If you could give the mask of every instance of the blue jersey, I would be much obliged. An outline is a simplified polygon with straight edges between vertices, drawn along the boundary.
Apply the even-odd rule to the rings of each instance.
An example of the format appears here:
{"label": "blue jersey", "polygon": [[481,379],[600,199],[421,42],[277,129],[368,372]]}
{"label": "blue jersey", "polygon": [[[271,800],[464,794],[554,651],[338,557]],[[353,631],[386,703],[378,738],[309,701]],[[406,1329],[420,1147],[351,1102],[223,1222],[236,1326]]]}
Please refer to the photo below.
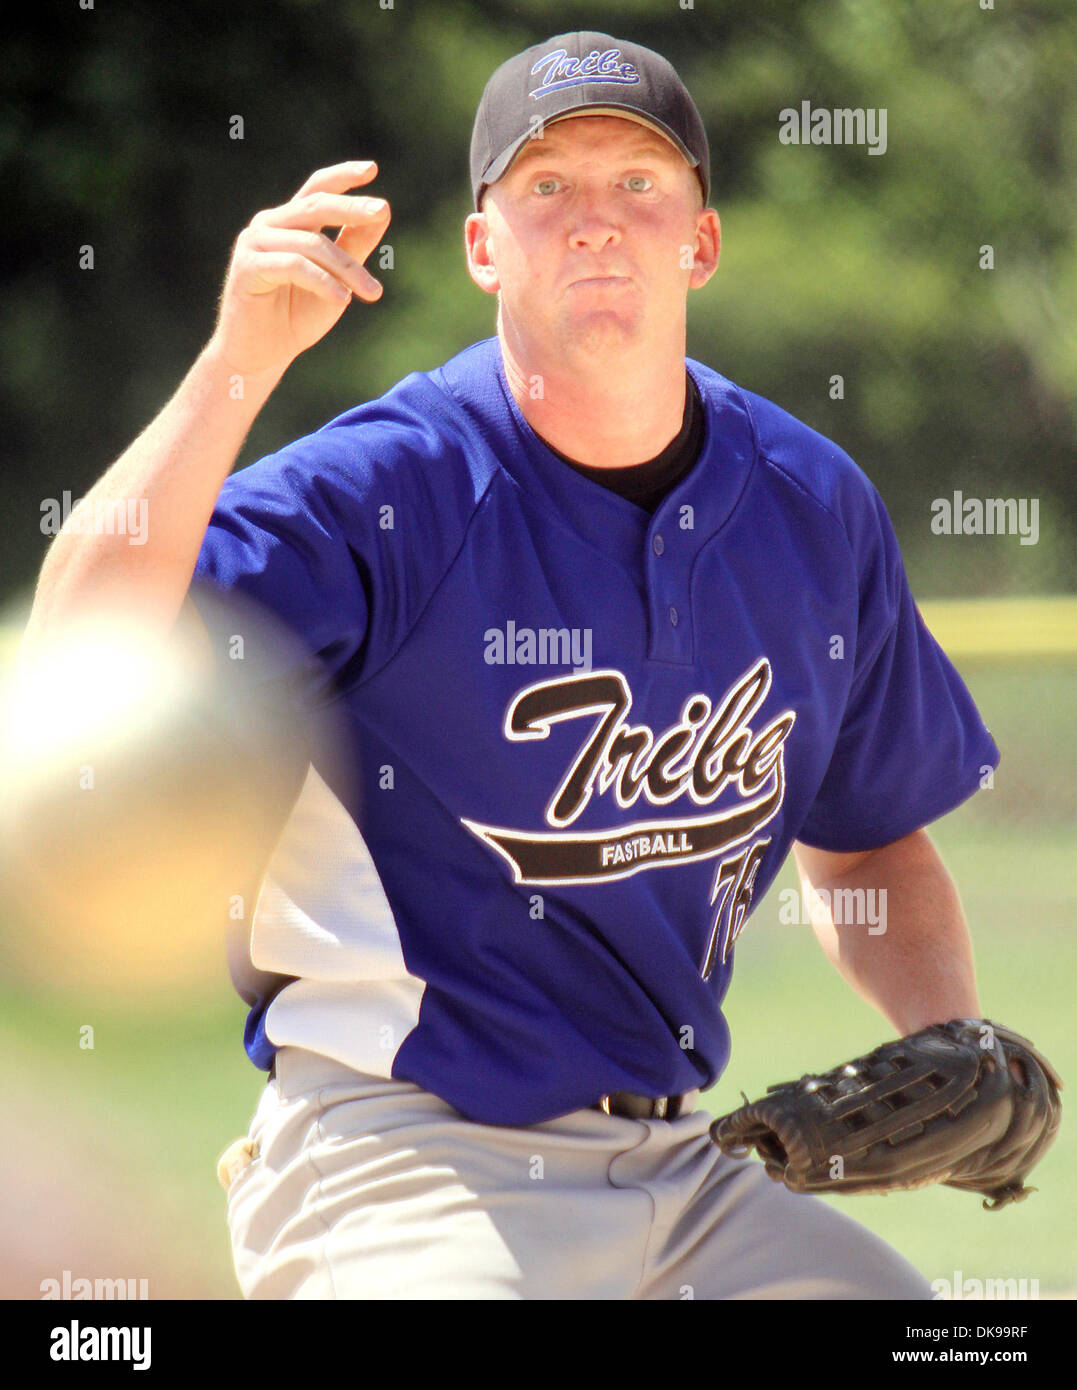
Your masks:
{"label": "blue jersey", "polygon": [[735,940],[795,841],[842,852],[884,845],[930,822],[966,799],[999,756],[965,686],[926,628],[910,593],[892,526],[876,489],[843,451],[777,407],[689,358],[707,416],[700,459],[651,516],[558,460],[526,423],[505,381],[498,341],[491,337],[231,477],[224,484],[201,551],[191,592],[236,593],[269,609],[301,644],[292,658],[262,661],[260,680],[292,679],[306,709],[330,708],[353,740],[355,768],[317,750],[261,892],[250,935],[248,1055],[264,1068],[279,1045],[305,1046],[365,1071],[419,1083],[476,1121],[528,1125],[579,1108],[616,1089],[661,1096],[713,1085],[729,1058],[729,1034],[721,1006],[733,969]]}

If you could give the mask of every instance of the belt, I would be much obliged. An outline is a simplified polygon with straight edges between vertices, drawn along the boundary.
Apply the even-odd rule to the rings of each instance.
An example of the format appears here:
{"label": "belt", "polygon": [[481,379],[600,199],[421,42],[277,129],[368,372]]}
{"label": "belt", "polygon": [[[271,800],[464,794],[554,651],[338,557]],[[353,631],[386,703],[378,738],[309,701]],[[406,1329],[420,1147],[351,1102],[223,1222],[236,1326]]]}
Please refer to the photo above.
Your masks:
{"label": "belt", "polygon": [[[677,1119],[683,1112],[686,1095],[663,1096],[655,1098],[639,1095],[624,1091],[618,1091],[602,1097],[590,1108],[609,1115],[633,1119],[663,1119],[670,1121]],[[269,1080],[276,1078],[276,1053],[269,1066]]]}
{"label": "belt", "polygon": [[686,1095],[663,1096],[655,1098],[620,1091],[604,1096],[591,1107],[604,1113],[632,1119],[664,1119],[671,1122],[681,1115]]}

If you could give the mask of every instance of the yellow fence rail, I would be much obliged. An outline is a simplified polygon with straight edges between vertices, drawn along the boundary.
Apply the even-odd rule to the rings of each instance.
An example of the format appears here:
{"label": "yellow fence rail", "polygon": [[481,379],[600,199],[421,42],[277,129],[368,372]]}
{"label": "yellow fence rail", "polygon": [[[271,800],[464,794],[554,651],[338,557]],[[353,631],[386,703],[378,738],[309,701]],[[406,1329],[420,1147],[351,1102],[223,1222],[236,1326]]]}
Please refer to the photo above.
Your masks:
{"label": "yellow fence rail", "polygon": [[[1011,657],[1060,656],[1077,654],[1077,594],[1029,597],[928,600],[919,605],[926,623],[945,651],[953,657],[986,657],[1002,659]],[[12,654],[19,637],[19,628],[9,624],[0,626],[0,660]]]}
{"label": "yellow fence rail", "polygon": [[926,623],[940,645],[952,657],[987,657],[994,658],[1063,656],[1077,653],[1077,596],[1053,596],[925,601],[920,607]]}

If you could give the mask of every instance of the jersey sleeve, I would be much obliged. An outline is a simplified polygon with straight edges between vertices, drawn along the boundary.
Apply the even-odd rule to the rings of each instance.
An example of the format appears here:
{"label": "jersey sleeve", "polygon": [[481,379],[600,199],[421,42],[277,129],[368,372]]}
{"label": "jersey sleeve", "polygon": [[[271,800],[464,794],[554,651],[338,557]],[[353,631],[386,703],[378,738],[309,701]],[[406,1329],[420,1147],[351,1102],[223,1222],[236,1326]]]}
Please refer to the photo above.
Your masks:
{"label": "jersey sleeve", "polygon": [[[210,633],[219,667],[241,668],[228,674],[275,705],[309,708],[329,702],[387,662],[403,642],[453,558],[477,501],[458,436],[437,392],[419,398],[412,378],[388,396],[358,407],[311,434],[229,476],[219,494],[196,562],[189,597]],[[239,636],[241,660],[234,660]]]}
{"label": "jersey sleeve", "polygon": [[858,586],[854,667],[844,712],[828,768],[797,838],[808,845],[832,851],[854,851],[878,847],[905,836],[952,810],[978,789],[985,771],[998,765],[999,753],[964,682],[926,626],[911,593],[893,527],[879,493],[859,471],[855,488],[846,489],[843,518],[852,548]]}
{"label": "jersey sleeve", "polygon": [[340,468],[340,442],[314,435],[231,475],[222,486],[200,550],[189,594],[211,636],[219,668],[242,675],[243,684],[259,686],[268,697],[287,696],[312,701],[328,693],[331,683],[360,658],[366,637],[372,576],[358,554],[360,497]]}

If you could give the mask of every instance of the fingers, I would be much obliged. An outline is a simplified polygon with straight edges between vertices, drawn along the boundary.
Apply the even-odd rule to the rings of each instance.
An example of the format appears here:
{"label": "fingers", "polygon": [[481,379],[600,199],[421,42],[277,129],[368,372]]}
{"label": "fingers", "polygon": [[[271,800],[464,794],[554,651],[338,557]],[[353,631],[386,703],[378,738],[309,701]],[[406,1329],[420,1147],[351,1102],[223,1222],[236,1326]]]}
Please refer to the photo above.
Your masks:
{"label": "fingers", "polygon": [[263,226],[249,232],[249,248],[254,254],[275,253],[302,257],[323,271],[340,286],[364,300],[371,301],[381,296],[382,288],[378,281],[337,242],[322,234],[298,229]]}
{"label": "fingers", "polygon": [[351,290],[334,275],[297,252],[264,252],[259,255],[250,283],[241,287],[249,295],[266,294],[282,286],[291,285],[308,290],[320,298],[339,307],[351,299]]}
{"label": "fingers", "polygon": [[295,194],[296,199],[311,193],[320,192],[342,193],[353,187],[361,186],[369,182],[377,175],[378,169],[377,162],[367,160],[344,162],[315,171]]}
{"label": "fingers", "polygon": [[[353,228],[343,227],[333,243],[355,268],[361,287],[355,291],[361,299],[368,301],[379,299],[383,291],[383,285],[365,269],[361,261],[375,249],[368,245],[364,237]],[[374,243],[380,240],[382,232],[380,229]],[[356,254],[348,255],[349,251]]]}
{"label": "fingers", "polygon": [[[349,195],[345,190],[368,183],[378,174],[374,161],[349,161],[314,172],[288,203],[256,213],[242,235],[247,250],[259,253],[263,251],[299,252],[333,277],[351,293],[368,302],[381,298],[382,285],[361,264],[372,253],[392,218],[386,199],[361,195]],[[340,227],[337,237],[331,240],[321,230],[326,227]],[[303,284],[311,288],[320,281],[305,271]],[[280,237],[282,232],[291,233],[290,239]],[[258,274],[264,284],[271,283]]]}
{"label": "fingers", "polygon": [[317,231],[326,226],[345,227],[374,227],[388,224],[389,207],[385,199],[317,191],[304,194],[279,207],[259,211],[251,220],[251,226],[294,227]]}

